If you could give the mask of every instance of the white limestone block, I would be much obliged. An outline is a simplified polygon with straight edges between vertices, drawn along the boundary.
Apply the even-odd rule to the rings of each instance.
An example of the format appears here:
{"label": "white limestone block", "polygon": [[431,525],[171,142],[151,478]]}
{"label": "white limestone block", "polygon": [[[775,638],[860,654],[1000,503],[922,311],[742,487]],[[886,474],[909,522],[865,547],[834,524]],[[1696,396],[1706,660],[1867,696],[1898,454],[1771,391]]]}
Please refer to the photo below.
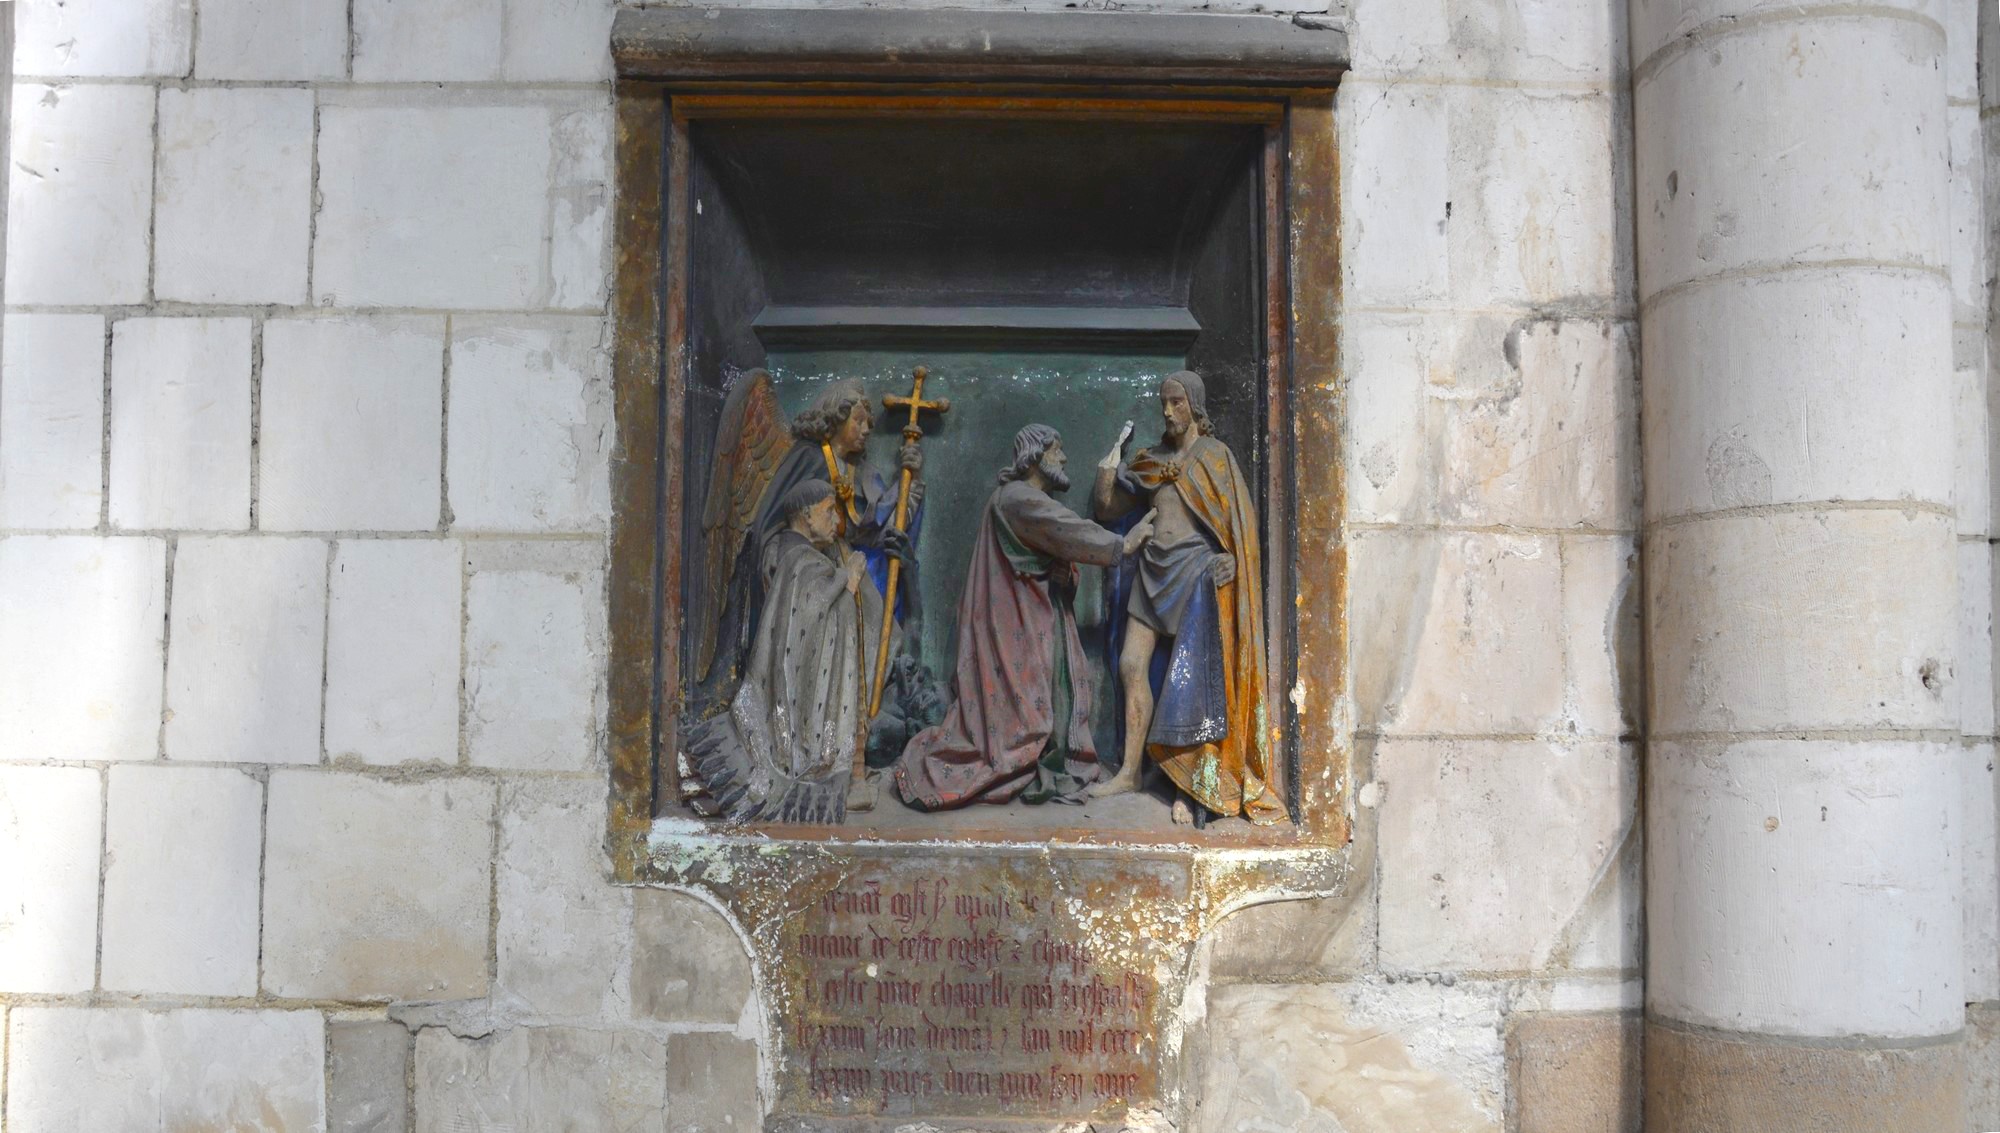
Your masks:
{"label": "white limestone block", "polygon": [[449,479],[454,528],[465,531],[591,532],[604,530],[609,514],[608,462],[612,439],[612,415],[604,321],[586,316],[532,319],[462,319],[454,321],[451,360]]}
{"label": "white limestone block", "polygon": [[[1380,963],[1388,970],[1406,972],[1456,971],[1521,972],[1570,967],[1577,938],[1598,889],[1619,880],[1615,862],[1634,829],[1639,774],[1634,749],[1611,740],[1557,745],[1541,741],[1384,740],[1375,749],[1375,775],[1384,790],[1380,832]],[[1635,912],[1640,898],[1636,890],[1623,896]]]}
{"label": "white limestone block", "polygon": [[2000,790],[2000,777],[1995,774],[1996,756],[1993,742],[1967,743],[1958,754],[1962,778],[1958,793],[1960,804],[1958,820],[1962,838],[1965,981],[1964,992],[1967,1003],[2000,1000],[2000,825],[1996,825],[1996,790]]}
{"label": "white limestone block", "polygon": [[306,299],[307,259],[312,182],[313,94],[295,89],[163,89],[159,102],[160,157],[157,183],[155,292],[159,299],[203,303],[303,303]]}
{"label": "white limestone block", "polygon": [[1389,313],[1351,312],[1346,316],[1340,354],[1345,375],[1348,440],[1344,448],[1348,515],[1366,522],[1405,524],[1435,521],[1439,473],[1432,422],[1439,410],[1436,386],[1454,387],[1461,362],[1457,342],[1468,321],[1410,312]]}
{"label": "white limestone block", "polygon": [[503,78],[517,82],[550,81],[588,82],[607,81],[613,76],[609,46],[611,24],[616,5],[612,0],[505,0],[505,32],[501,70]]}
{"label": "white limestone block", "polygon": [[378,765],[411,762],[456,763],[458,753],[462,556],[456,541],[414,540],[345,540],[337,544],[332,568],[328,628],[325,741],[329,757],[353,756]]}
{"label": "white limestone block", "polygon": [[15,32],[14,75],[52,78],[182,76],[188,73],[194,13],[194,0],[37,0],[20,4]]}
{"label": "white limestone block", "polygon": [[320,759],[321,668],[325,621],[327,544],[318,540],[268,537],[181,538],[176,552],[168,670],[166,753],[172,759],[266,763],[314,763]]}
{"label": "white limestone block", "polygon": [[324,1020],[316,1011],[35,1007],[16,1007],[10,1015],[8,1133],[147,1130],[318,1130],[324,1127]]}
{"label": "white limestone block", "polygon": [[427,1028],[417,1034],[415,1054],[415,1133],[451,1133],[485,1126],[488,1115],[504,1114],[521,1129],[617,1130],[621,1133],[667,1133],[666,1048],[661,1039],[640,1032],[560,1027],[521,1027],[477,1039],[462,1039],[441,1028]]}
{"label": "white limestone block", "polygon": [[1676,1020],[1727,1030],[1832,1038],[1850,1035],[1909,1037],[1949,1034],[1962,1027],[1964,1010],[1959,812],[1961,776],[1957,745],[1907,741],[1852,742],[1775,739],[1689,744],[1654,739],[1650,746],[1646,787],[1649,1010]]}
{"label": "white limestone block", "polygon": [[1992,428],[1989,404],[1988,372],[1984,336],[1961,328],[1954,330],[1954,355],[1959,354],[1969,341],[1973,358],[1955,357],[1954,377],[1956,436],[1954,502],[1958,533],[1962,536],[1990,534],[1993,509],[1992,478]]}
{"label": "white limestone block", "polygon": [[1625,69],[1627,47],[1623,38],[1623,14],[1616,6],[1587,0],[1354,0],[1349,4],[1351,49],[1356,73],[1369,78],[1414,76],[1491,81],[1517,80],[1578,83],[1607,83]]}
{"label": "white limestone block", "polygon": [[1958,557],[1959,602],[1958,621],[1960,633],[1955,671],[1959,688],[1960,730],[1966,737],[1992,737],[1995,731],[1992,547],[1985,539],[1959,541],[1957,545]]}
{"label": "white limestone block", "polygon": [[163,644],[166,610],[166,544],[159,539],[16,536],[0,540],[0,760],[114,760],[155,758],[159,752]]}
{"label": "white limestone block", "polygon": [[1618,265],[1630,246],[1621,183],[1623,118],[1611,95],[1464,86],[1451,88],[1449,191],[1450,296],[1460,306],[1612,304],[1630,291],[1631,281]]}
{"label": "white limestone block", "polygon": [[0,359],[0,528],[95,528],[102,500],[103,403],[105,331],[103,316],[86,314],[15,314],[5,316],[4,359]]}
{"label": "white limestone block", "polygon": [[1191,1128],[1197,1133],[1245,1133],[1250,1130],[1351,1131],[1451,1130],[1455,1133],[1500,1133],[1505,1127],[1505,1053],[1502,996],[1494,986],[1460,981],[1450,988],[1424,982],[1341,982],[1309,985],[1239,984],[1216,988],[1209,993],[1204,1064],[1195,1069],[1202,1103]]}
{"label": "white limestone block", "polygon": [[1564,714],[1564,634],[1560,616],[1562,567],[1558,541],[1553,538],[1461,532],[1371,531],[1354,540],[1351,552],[1351,615],[1357,726],[1397,734],[1530,734],[1554,727]]}
{"label": "white limestone block", "polygon": [[136,304],[148,300],[148,230],[153,180],[154,93],[151,87],[134,85],[81,85],[55,87],[21,85],[12,96],[5,297],[10,304]]}
{"label": "white limestone block", "polygon": [[442,82],[496,80],[501,78],[502,40],[506,24],[504,0],[353,0],[354,79],[364,82],[432,81]]}
{"label": "white limestone block", "polygon": [[1854,728],[1958,729],[1959,707],[1955,660],[1959,640],[1955,541],[1950,516],[1897,510],[1852,510],[1818,514],[1738,515],[1677,524],[1652,537],[1648,560],[1649,724],[1655,735],[1742,730]]}
{"label": "white limestone block", "polygon": [[[2000,14],[1992,6],[1980,4],[1977,17],[1979,44],[1977,51],[1978,59],[2000,59]],[[1982,66],[1978,68],[1979,89],[1978,99],[1982,107],[2000,106],[2000,67]],[[1996,152],[1990,146],[1987,153]]]}
{"label": "white limestone block", "polygon": [[517,1005],[533,1018],[591,1020],[629,1016],[624,975],[630,964],[632,890],[610,885],[610,865],[603,850],[607,805],[605,783],[595,777],[585,779],[520,778],[502,787],[497,884],[497,948],[496,1001]]}
{"label": "white limestone block", "polygon": [[1979,96],[1979,22],[1981,9],[1989,7],[1981,0],[1939,0],[1940,15],[1946,27],[1947,39],[1945,54],[1947,93],[1951,99],[1976,102]]}
{"label": "white limestone block", "polygon": [[1350,79],[1339,90],[1339,122],[1350,158],[1343,161],[1342,226],[1347,295],[1358,305],[1415,303],[1444,298],[1449,287],[1450,155],[1447,100],[1442,88],[1416,85],[1383,86]]}
{"label": "white limestone block", "polygon": [[1649,296],[1686,281],[1733,271],[1767,269],[1807,262],[1870,260],[1946,267],[1948,165],[1943,78],[1935,29],[1905,19],[1816,22],[1805,36],[1800,25],[1782,21],[1723,35],[1697,50],[1672,54],[1654,73],[1639,75],[1634,131],[1638,147],[1635,203],[1641,293]]}
{"label": "white limestone block", "polygon": [[[1853,18],[1853,6],[1841,0],[1639,0],[1630,11],[1634,64],[1642,64],[1650,56],[1701,29],[1717,30],[1747,18],[1795,17],[1787,23],[1802,29],[1809,28],[1816,32],[1825,19]],[[1947,21],[1946,7],[1962,0],[1887,0],[1869,7],[1888,12],[1900,11],[1938,24]],[[1820,16],[1820,9],[1834,9]]]}
{"label": "white limestone block", "polygon": [[105,990],[180,995],[247,996],[256,995],[263,788],[245,772],[223,768],[184,768],[151,764],[115,766],[110,773],[103,924],[102,983]]}
{"label": "white limestone block", "polygon": [[[329,305],[512,308],[535,306],[545,298],[552,154],[550,112],[536,106],[328,106],[322,107],[319,158],[321,199],[314,251],[316,301]],[[455,37],[469,32],[456,25],[445,25]]]}
{"label": "white limestone block", "polygon": [[1642,592],[1638,549],[1632,536],[1575,536],[1564,536],[1561,545],[1563,565],[1563,620],[1569,671],[1565,699],[1568,728],[1585,736],[1635,735],[1640,729],[1645,700]]}
{"label": "white limestone block", "polygon": [[276,81],[307,81],[345,78],[348,6],[344,0],[202,0],[195,60],[196,77],[212,79]]}
{"label": "white limestone block", "polygon": [[1949,231],[1948,244],[1954,300],[1954,320],[1959,323],[1984,324],[1987,316],[1988,256],[1984,210],[1988,169],[1977,105],[1956,103],[1946,110],[1950,150]]}
{"label": "white limestone block", "polygon": [[259,521],[265,530],[323,530],[426,531],[438,529],[441,513],[444,320],[417,316],[356,316],[331,319],[272,320],[265,325],[259,457]]}
{"label": "white limestone block", "polygon": [[486,995],[494,786],[461,778],[398,783],[317,770],[283,770],[272,773],[267,811],[263,972],[264,990],[277,996],[302,998],[454,1000]]}
{"label": "white limestone block", "polygon": [[113,323],[108,515],[114,526],[130,529],[225,530],[248,526],[250,503],[251,387],[251,327],[248,318],[133,318]]}
{"label": "white limestone block", "polygon": [[601,659],[603,648],[601,576],[595,573],[556,574],[522,569],[475,572],[468,586],[465,694],[466,743],[475,765],[527,770],[581,770],[596,765],[600,744]]}
{"label": "white limestone block", "polygon": [[0,873],[0,992],[62,994],[88,991],[94,986],[101,831],[102,779],[99,771],[84,768],[0,765],[0,859],[17,865]]}
{"label": "white limestone block", "polygon": [[1940,436],[1939,424],[1952,420],[1955,399],[1945,285],[1930,274],[1835,269],[1715,281],[1677,291],[1649,307],[1640,373],[1671,376],[1671,380],[1643,381],[1647,511],[1654,519],[1723,508],[1829,500],[1912,500],[1950,504],[1955,477],[1953,445]]}
{"label": "white limestone block", "polygon": [[601,310],[605,305],[610,272],[607,265],[612,199],[613,115],[609,105],[557,113],[553,128],[554,155],[550,265],[552,293],[549,304],[555,308]]}

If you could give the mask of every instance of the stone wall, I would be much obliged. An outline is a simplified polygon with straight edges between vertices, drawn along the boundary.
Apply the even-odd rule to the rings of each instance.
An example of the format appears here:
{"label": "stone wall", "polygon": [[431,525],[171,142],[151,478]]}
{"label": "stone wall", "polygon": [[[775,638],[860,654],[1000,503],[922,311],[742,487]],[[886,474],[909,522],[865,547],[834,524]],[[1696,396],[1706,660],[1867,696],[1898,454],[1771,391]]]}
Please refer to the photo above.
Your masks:
{"label": "stone wall", "polygon": [[[687,895],[611,887],[603,854],[610,166],[609,0],[26,0],[19,12],[0,414],[0,863],[0,940],[5,1133],[164,1127],[368,1130],[755,1128],[757,1030],[748,962],[722,917]],[[1637,321],[1627,0],[1291,0],[1113,6],[1272,12],[1346,21],[1355,65],[1340,90],[1344,374],[1346,406],[1353,681],[1337,722],[1356,736],[1361,897],[1345,917],[1310,902],[1245,911],[1213,939],[1195,1002],[1195,1129],[1621,1131],[1636,1128],[1643,958]],[[1995,897],[1986,232],[1996,120],[1977,98],[1973,0],[1948,0],[1956,324],[1962,820],[1946,856],[1965,873],[1966,1000],[2000,1002],[2000,898]],[[2000,1127],[1998,1004],[1973,1013],[1977,1128]]]}

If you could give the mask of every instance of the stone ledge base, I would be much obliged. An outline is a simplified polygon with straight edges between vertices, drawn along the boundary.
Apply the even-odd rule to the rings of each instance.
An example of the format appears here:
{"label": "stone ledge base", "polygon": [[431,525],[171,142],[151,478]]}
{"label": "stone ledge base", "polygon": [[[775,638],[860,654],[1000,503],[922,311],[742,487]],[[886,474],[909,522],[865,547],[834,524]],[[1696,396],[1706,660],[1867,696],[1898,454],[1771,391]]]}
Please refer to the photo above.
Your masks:
{"label": "stone ledge base", "polygon": [[1740,1130],[1767,1133],[1879,1133],[1885,1130],[1948,1130],[1961,1128],[1965,1118],[1965,1068],[1962,1042],[1899,1049],[1848,1049],[1808,1046],[1768,1036],[1723,1037],[1692,1032],[1648,1020],[1644,1040],[1644,1126],[1648,1133],[1723,1133]]}

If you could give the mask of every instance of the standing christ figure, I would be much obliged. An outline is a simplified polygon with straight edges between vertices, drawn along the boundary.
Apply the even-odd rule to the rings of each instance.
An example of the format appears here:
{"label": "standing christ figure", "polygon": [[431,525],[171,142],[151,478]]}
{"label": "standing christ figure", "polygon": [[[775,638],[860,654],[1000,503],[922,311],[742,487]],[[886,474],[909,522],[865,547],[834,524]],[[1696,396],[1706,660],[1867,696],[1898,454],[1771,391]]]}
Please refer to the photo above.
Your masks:
{"label": "standing christ figure", "polygon": [[[1229,447],[1213,437],[1201,378],[1181,370],[1160,383],[1163,441],[1121,466],[1122,436],[1098,466],[1092,499],[1095,517],[1106,524],[1142,506],[1157,510],[1154,537],[1138,554],[1118,667],[1123,696],[1123,763],[1115,778],[1090,788],[1094,796],[1137,790],[1143,757],[1157,761],[1182,794],[1173,807],[1177,823],[1197,819],[1188,801],[1215,815],[1241,815],[1262,826],[1287,818],[1272,769],[1276,733],[1267,703],[1261,554],[1250,487]],[[1156,699],[1150,675],[1156,649],[1167,652],[1166,676]]]}

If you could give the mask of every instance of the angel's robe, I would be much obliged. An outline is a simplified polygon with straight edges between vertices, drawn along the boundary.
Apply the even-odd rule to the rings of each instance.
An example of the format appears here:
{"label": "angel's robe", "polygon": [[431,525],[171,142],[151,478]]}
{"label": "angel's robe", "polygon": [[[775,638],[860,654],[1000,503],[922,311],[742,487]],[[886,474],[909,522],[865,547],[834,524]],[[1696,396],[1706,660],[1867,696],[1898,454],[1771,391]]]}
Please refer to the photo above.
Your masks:
{"label": "angel's robe", "polygon": [[[1131,615],[1163,631],[1159,647],[1167,656],[1145,750],[1178,787],[1217,815],[1242,815],[1259,825],[1280,822],[1287,816],[1271,765],[1276,738],[1267,703],[1262,563],[1251,489],[1229,447],[1207,436],[1199,437],[1179,465],[1143,450],[1118,474],[1121,489],[1146,501],[1162,490],[1177,491],[1201,529],[1199,538],[1165,546],[1147,545],[1124,570],[1136,573]],[[1232,583],[1216,586],[1206,564],[1217,553],[1230,555],[1236,568]]]}
{"label": "angel's robe", "polygon": [[1110,565],[1118,560],[1122,538],[1081,518],[1034,485],[1017,479],[1002,485],[990,498],[977,533],[958,611],[954,701],[942,723],[913,737],[895,767],[899,797],[919,810],[947,809],[973,803],[1075,801],[1101,773],[1090,725],[1091,682],[1073,611],[1075,564]]}
{"label": "angel's robe", "polygon": [[[809,480],[831,482],[823,448],[815,442],[797,441],[788,451],[761,495],[758,507],[747,531],[723,599],[714,665],[692,705],[699,716],[734,693],[736,679],[744,671],[766,602],[763,573],[757,567],[764,548],[787,528],[777,503],[795,486]],[[883,531],[892,524],[898,485],[866,464],[857,462],[844,465],[854,487],[854,516],[847,519],[842,538],[865,555],[877,595],[885,589],[888,557],[880,545]],[[904,575],[901,594],[915,593],[915,577]],[[913,514],[908,526],[915,544],[919,517]],[[905,608],[905,600],[898,600],[899,617]]]}
{"label": "angel's robe", "polygon": [[699,813],[739,821],[838,823],[844,818],[854,754],[864,729],[866,684],[871,672],[875,636],[864,628],[879,625],[881,598],[864,584],[857,595],[847,593],[845,569],[828,553],[787,527],[765,543],[760,570],[765,600],[747,667],[726,712],[692,724],[682,739],[683,786],[690,805]]}

